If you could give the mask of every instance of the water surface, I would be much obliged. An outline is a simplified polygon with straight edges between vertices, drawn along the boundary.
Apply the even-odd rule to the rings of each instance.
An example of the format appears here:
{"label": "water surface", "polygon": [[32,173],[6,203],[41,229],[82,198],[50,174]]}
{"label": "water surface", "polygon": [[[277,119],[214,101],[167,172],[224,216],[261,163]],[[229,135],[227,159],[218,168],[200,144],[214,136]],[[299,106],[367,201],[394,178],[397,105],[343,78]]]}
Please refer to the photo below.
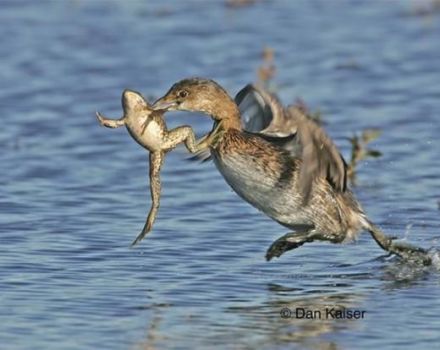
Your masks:
{"label": "water surface", "polygon": [[[162,205],[153,231],[136,250],[128,247],[143,226],[149,203],[147,154],[122,129],[110,130],[99,127],[93,115],[97,109],[113,117],[121,116],[120,95],[124,88],[136,89],[153,98],[163,94],[175,80],[194,75],[214,78],[233,94],[255,78],[263,46],[271,46],[276,52],[277,75],[275,82],[285,104],[299,97],[324,114],[327,129],[346,157],[350,156],[347,137],[366,127],[382,128],[384,134],[371,146],[383,151],[383,157],[361,163],[355,191],[370,217],[386,231],[424,247],[439,246],[439,187],[440,45],[440,15],[412,16],[415,2],[381,1],[258,1],[255,5],[238,9],[227,8],[222,1],[163,1],[159,4],[133,1],[1,1],[0,6],[0,104],[3,124],[0,130],[1,197],[0,202],[0,342],[6,349],[85,349],[286,348],[339,349],[352,348],[432,348],[440,343],[439,275],[431,268],[414,268],[386,256],[366,233],[354,244],[341,246],[322,243],[309,244],[267,264],[263,257],[270,243],[287,231],[255,210],[232,192],[212,163],[200,164],[188,161],[184,148],[168,155],[162,175],[163,185]],[[362,320],[305,320],[279,317],[282,308],[323,310],[327,307],[366,310]],[[200,134],[211,127],[210,118],[182,113],[170,115],[168,125],[191,124]]]}

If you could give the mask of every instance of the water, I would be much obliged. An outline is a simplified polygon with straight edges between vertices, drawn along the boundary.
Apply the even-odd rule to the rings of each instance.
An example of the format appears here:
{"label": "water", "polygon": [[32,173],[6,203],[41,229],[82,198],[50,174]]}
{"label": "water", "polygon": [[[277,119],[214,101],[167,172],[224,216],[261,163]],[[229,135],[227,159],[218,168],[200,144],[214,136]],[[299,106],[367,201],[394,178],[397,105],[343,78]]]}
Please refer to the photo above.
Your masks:
{"label": "water", "polygon": [[[112,118],[121,116],[120,94],[127,87],[153,97],[161,96],[177,79],[193,75],[215,78],[233,94],[254,79],[263,46],[268,45],[276,50],[277,87],[285,104],[300,96],[324,114],[327,129],[347,158],[350,152],[347,137],[366,127],[380,127],[384,134],[371,145],[385,155],[360,164],[356,193],[371,218],[386,231],[426,248],[439,245],[439,142],[440,124],[439,15],[413,16],[415,2],[379,1],[263,1],[237,10],[225,7],[223,1],[181,1],[153,3],[130,1],[0,1],[0,99],[2,127],[0,131],[1,196],[0,201],[0,342],[5,349],[84,349],[287,348],[337,349],[354,348],[432,348],[439,344],[440,285],[436,269],[411,267],[384,255],[368,234],[352,245],[310,244],[267,264],[263,258],[269,244],[287,231],[235,196],[212,164],[189,163],[182,147],[168,156],[162,175],[163,187],[162,205],[153,232],[136,250],[128,247],[143,226],[149,205],[147,154],[122,129],[112,130],[99,127],[93,113],[98,109]],[[357,320],[305,320],[279,317],[282,308],[323,310],[327,307],[365,310],[365,318]],[[181,113],[167,118],[170,126],[189,123],[201,134],[209,129],[212,122],[206,117]]]}

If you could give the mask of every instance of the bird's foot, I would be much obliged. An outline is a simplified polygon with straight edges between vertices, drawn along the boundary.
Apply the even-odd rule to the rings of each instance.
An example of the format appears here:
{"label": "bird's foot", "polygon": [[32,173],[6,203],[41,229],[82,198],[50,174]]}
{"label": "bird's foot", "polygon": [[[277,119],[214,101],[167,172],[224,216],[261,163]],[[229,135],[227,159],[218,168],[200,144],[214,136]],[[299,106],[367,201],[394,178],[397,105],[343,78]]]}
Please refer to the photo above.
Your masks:
{"label": "bird's foot", "polygon": [[286,252],[297,248],[307,242],[311,242],[313,239],[310,238],[308,232],[302,233],[292,232],[294,233],[289,233],[281,237],[272,243],[268,249],[266,253],[266,260],[269,261],[274,257],[279,257]]}
{"label": "bird's foot", "polygon": [[390,251],[395,254],[399,256],[409,262],[412,262],[417,264],[421,264],[426,266],[432,264],[432,260],[428,253],[424,248],[416,247],[410,244],[402,242],[392,242],[390,246]]}

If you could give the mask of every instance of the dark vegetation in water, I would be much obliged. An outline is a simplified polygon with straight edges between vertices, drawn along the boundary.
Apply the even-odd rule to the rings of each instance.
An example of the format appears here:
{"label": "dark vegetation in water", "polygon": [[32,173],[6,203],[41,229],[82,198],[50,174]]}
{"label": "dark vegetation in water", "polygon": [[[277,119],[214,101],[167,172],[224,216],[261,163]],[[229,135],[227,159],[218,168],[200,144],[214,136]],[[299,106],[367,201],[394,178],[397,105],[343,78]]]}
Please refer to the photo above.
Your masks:
{"label": "dark vegetation in water", "polygon": [[413,0],[408,15],[412,16],[429,17],[440,14],[440,0],[433,0],[427,1]]}
{"label": "dark vegetation in water", "polygon": [[274,58],[274,50],[267,46],[263,48],[261,55],[262,61],[260,65],[257,70],[257,80],[256,84],[269,91],[274,92],[275,88],[273,85],[273,80],[276,74],[276,68]]}
{"label": "dark vegetation in water", "polygon": [[256,4],[256,0],[225,0],[225,6],[229,8],[241,8]]}
{"label": "dark vegetation in water", "polygon": [[360,135],[356,134],[349,138],[348,139],[352,145],[350,162],[348,163],[347,174],[351,182],[355,185],[356,175],[356,168],[359,162],[367,158],[376,158],[381,156],[382,154],[380,151],[368,148],[367,145],[379,137],[381,133],[381,130],[373,128],[371,129],[364,129]]}

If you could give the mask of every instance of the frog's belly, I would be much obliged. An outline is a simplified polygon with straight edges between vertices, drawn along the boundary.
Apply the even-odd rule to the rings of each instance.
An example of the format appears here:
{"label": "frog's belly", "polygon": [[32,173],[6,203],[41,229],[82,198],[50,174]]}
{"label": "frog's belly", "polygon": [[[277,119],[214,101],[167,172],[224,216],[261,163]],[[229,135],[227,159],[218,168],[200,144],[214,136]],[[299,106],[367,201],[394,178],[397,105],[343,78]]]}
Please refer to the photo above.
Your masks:
{"label": "frog's belly", "polygon": [[220,158],[213,153],[213,158],[216,166],[227,182],[240,197],[273,219],[286,226],[293,228],[304,226],[310,226],[312,223],[307,217],[305,212],[301,208],[302,199],[296,191],[293,183],[283,183],[279,181],[279,178],[275,177],[269,172],[264,170],[263,164],[259,165],[258,161],[252,160],[248,157],[243,156]]}
{"label": "frog's belly", "polygon": [[162,126],[157,124],[155,121],[150,121],[144,131],[144,124],[138,123],[130,123],[127,128],[131,136],[142,146],[146,148],[151,151],[161,150],[164,135],[163,134]]}

